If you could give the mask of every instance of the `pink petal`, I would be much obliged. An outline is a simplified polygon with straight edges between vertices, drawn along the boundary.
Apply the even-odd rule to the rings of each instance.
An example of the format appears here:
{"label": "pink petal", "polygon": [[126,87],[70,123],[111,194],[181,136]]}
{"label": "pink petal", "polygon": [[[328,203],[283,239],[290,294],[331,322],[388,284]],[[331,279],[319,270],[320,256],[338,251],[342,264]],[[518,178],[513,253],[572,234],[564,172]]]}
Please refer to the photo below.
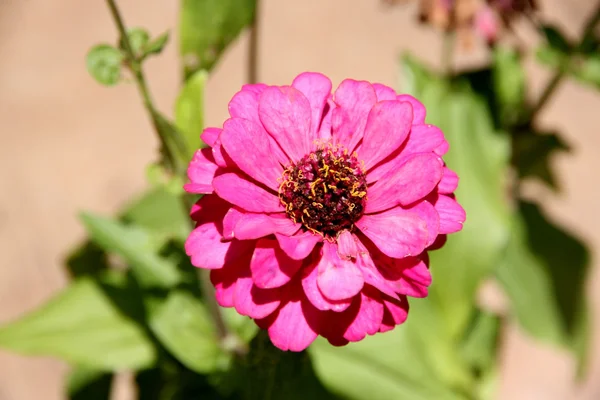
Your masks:
{"label": "pink petal", "polygon": [[227,167],[235,167],[235,164],[231,158],[226,152],[222,145],[219,134],[219,137],[215,141],[212,147],[212,154],[214,158],[216,164],[220,167],[226,168]]}
{"label": "pink petal", "polygon": [[250,212],[279,212],[284,210],[278,197],[244,178],[239,173],[225,173],[214,178],[213,185],[215,191],[221,198]]}
{"label": "pink petal", "polygon": [[258,288],[269,289],[282,286],[291,280],[291,279],[298,271],[302,265],[302,261],[290,259],[280,248],[276,240],[272,239],[260,239],[257,244],[250,264],[253,282]]}
{"label": "pink petal", "polygon": [[379,271],[365,246],[360,243],[361,252],[357,263],[364,277],[365,283],[372,286],[391,297],[397,297],[395,288],[393,283],[388,282]]}
{"label": "pink petal", "polygon": [[324,242],[322,256],[317,266],[318,271],[317,284],[324,296],[332,300],[338,300],[347,299],[356,295],[362,288],[364,284],[364,279],[360,270],[354,262],[340,259],[337,253],[337,245],[328,242]]}
{"label": "pink petal", "polygon": [[210,279],[215,288],[215,297],[218,304],[224,307],[234,307],[235,286],[241,269],[245,268],[249,265],[252,252],[249,251],[235,263],[228,263],[223,268],[210,271]]}
{"label": "pink petal", "polygon": [[245,213],[239,220],[235,227],[235,237],[241,240],[256,239],[276,233],[280,233],[289,236],[293,235],[299,230],[301,225],[286,217],[283,213],[277,214],[265,214]]}
{"label": "pink petal", "polygon": [[356,259],[358,254],[358,248],[355,236],[347,230],[344,230],[339,233],[337,237],[338,251],[338,255],[343,259],[347,260]]}
{"label": "pink petal", "polygon": [[323,111],[323,116],[317,137],[317,139],[326,142],[330,140],[332,135],[332,119],[333,111],[336,106],[333,100],[332,96],[330,96],[327,101],[327,102]]}
{"label": "pink petal", "polygon": [[223,239],[233,239],[235,235],[234,233],[234,229],[240,219],[244,214],[238,209],[232,206],[225,215],[223,219]]}
{"label": "pink petal", "polygon": [[391,88],[382,84],[376,83],[372,85],[375,90],[377,97],[377,101],[392,100],[396,100],[397,95],[394,89]]}
{"label": "pink petal", "polygon": [[458,186],[459,178],[455,172],[448,168],[444,166],[444,171],[441,179],[438,185],[438,192],[446,194],[447,193],[452,193],[456,190]]}
{"label": "pink petal", "polygon": [[237,240],[226,242],[222,241],[222,234],[215,223],[205,223],[194,229],[190,234],[185,243],[185,250],[187,255],[190,256],[192,265],[200,268],[211,269],[216,269],[221,268],[227,263],[234,262],[246,253],[253,244],[252,242],[242,242]]}
{"label": "pink petal", "polygon": [[409,134],[402,147],[397,150],[369,171],[367,177],[369,183],[377,181],[389,171],[397,168],[415,153],[427,153],[433,151],[446,142],[443,135],[442,131],[433,125],[413,125]]}
{"label": "pink petal", "polygon": [[260,125],[260,121],[258,113],[259,97],[259,93],[249,90],[242,89],[242,90],[235,94],[228,104],[229,115],[234,118],[241,118],[250,121]]}
{"label": "pink petal", "polygon": [[423,251],[428,240],[427,224],[416,214],[398,207],[392,209],[379,214],[371,215],[365,215],[355,224],[383,253],[391,257],[398,258],[419,254]]}
{"label": "pink petal", "polygon": [[336,90],[334,96],[336,107],[333,111],[332,120],[332,127],[334,140],[342,145],[351,153],[363,137],[368,116],[370,111],[376,103],[377,99],[375,91],[369,82],[346,79],[339,86]]}
{"label": "pink petal", "polygon": [[259,104],[259,116],[262,123],[267,131],[279,144],[285,152],[293,161],[297,161],[305,155],[309,153],[316,136],[310,131],[311,117],[311,107],[309,102],[305,96],[298,90],[292,87],[276,87],[272,86],[264,90],[260,97]]}
{"label": "pink petal", "polygon": [[425,106],[418,100],[412,96],[407,94],[397,95],[397,101],[407,102],[411,104],[413,108],[413,125],[422,124],[425,122],[426,112]]}
{"label": "pink petal", "polygon": [[315,263],[303,269],[302,286],[306,296],[313,306],[322,311],[332,310],[338,312],[346,310],[350,305],[353,299],[351,298],[340,300],[332,300],[325,297],[318,287],[317,281],[318,273],[317,264]]}
{"label": "pink petal", "polygon": [[422,220],[426,222],[427,226],[428,236],[428,240],[426,244],[426,247],[431,245],[435,240],[439,234],[440,224],[440,217],[434,206],[429,202],[425,200],[419,202],[406,209],[417,214]]}
{"label": "pink petal", "polygon": [[276,233],[275,235],[282,250],[286,252],[292,259],[301,260],[309,256],[309,255],[313,250],[317,243],[319,243],[323,240],[322,236],[314,234],[308,231],[306,232],[299,232],[292,236],[289,236]]}
{"label": "pink petal", "polygon": [[191,182],[184,185],[184,188],[187,192],[192,193],[208,194],[213,192],[212,181],[218,167],[214,161],[211,149],[206,148],[197,151],[189,165],[187,171],[188,177]]}
{"label": "pink petal", "polygon": [[245,84],[242,86],[242,90],[245,91],[249,91],[257,94],[261,94],[268,86],[266,84],[260,83],[256,83],[254,84]]}
{"label": "pink petal", "polygon": [[406,139],[411,128],[412,114],[412,107],[409,103],[394,101],[383,101],[376,104],[371,110],[368,116],[362,147],[358,151],[358,155],[365,163],[365,169],[369,169],[398,149]]}
{"label": "pink petal", "polygon": [[459,203],[453,199],[445,195],[440,195],[435,203],[435,208],[440,216],[440,233],[444,234],[457,232],[461,230],[466,219],[466,215],[465,211]]}
{"label": "pink petal", "polygon": [[404,323],[408,317],[409,305],[405,296],[401,296],[399,300],[390,298],[386,296],[382,296],[382,300],[384,305],[384,316],[378,332],[385,332],[393,329],[397,325]]}
{"label": "pink petal", "polygon": [[288,350],[297,352],[305,349],[316,339],[321,319],[321,313],[308,302],[302,295],[299,285],[292,285],[289,301],[283,304],[275,314],[269,318],[268,331],[270,337],[273,344],[280,349],[286,351]]}
{"label": "pink petal", "polygon": [[281,301],[281,293],[280,288],[268,289],[262,289],[254,285],[249,267],[244,267],[241,272],[241,275],[235,284],[234,305],[238,313],[257,319],[264,318],[273,313],[277,308]]}
{"label": "pink petal", "polygon": [[372,255],[379,272],[396,293],[419,298],[428,296],[428,287],[431,283],[431,275],[425,261],[419,257],[408,257],[401,259],[392,259],[380,253],[373,252]]}
{"label": "pink petal", "polygon": [[229,209],[232,206],[215,194],[208,194],[210,195],[205,195],[196,202],[192,207],[190,214],[191,218],[198,223],[215,222],[222,220]]}
{"label": "pink petal", "polygon": [[416,154],[409,158],[399,168],[390,171],[372,186],[368,190],[368,199],[365,211],[367,213],[372,213],[391,208],[399,204],[406,205],[423,198],[431,192],[441,179],[443,171],[443,163],[437,156],[432,153],[422,153]]}
{"label": "pink petal", "polygon": [[258,125],[250,121],[238,118],[233,118],[226,121],[220,138],[223,146],[231,158],[240,169],[251,177],[271,188],[276,191],[280,188],[277,180],[281,178],[283,172],[283,168],[273,156],[270,143],[270,138],[266,132]]}
{"label": "pink petal", "polygon": [[222,130],[219,128],[210,127],[204,129],[200,136],[201,140],[206,144],[211,147],[213,146],[215,142]]}
{"label": "pink petal", "polygon": [[383,319],[384,309],[380,294],[377,290],[369,286],[366,286],[361,293],[359,309],[357,314],[353,321],[346,330],[343,337],[351,342],[359,341],[365,338],[367,334],[372,335],[378,332]]}
{"label": "pink petal", "polygon": [[319,73],[306,72],[297,76],[293,81],[292,86],[302,92],[309,101],[311,109],[311,132],[316,139],[317,133],[324,115],[324,109],[331,92],[332,84],[329,78]]}

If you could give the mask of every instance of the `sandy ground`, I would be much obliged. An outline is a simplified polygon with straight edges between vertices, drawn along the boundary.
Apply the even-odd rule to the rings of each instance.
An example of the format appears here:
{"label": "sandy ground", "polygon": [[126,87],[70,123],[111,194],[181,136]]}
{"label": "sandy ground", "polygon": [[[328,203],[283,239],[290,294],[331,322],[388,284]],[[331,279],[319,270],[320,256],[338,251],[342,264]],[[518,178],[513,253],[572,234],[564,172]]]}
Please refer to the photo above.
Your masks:
{"label": "sandy ground", "polygon": [[[109,214],[144,187],[144,165],[154,157],[157,145],[132,84],[106,89],[93,82],[85,72],[84,56],[90,45],[117,37],[103,1],[59,0],[0,0],[0,299],[0,324],[42,304],[67,282],[60,265],[69,248],[84,235],[75,213],[84,209]],[[398,86],[397,54],[407,49],[434,64],[438,62],[440,43],[435,32],[415,26],[412,13],[405,8],[387,9],[376,0],[264,0],[260,13],[263,23],[260,40],[260,79],[272,83],[286,83],[303,70],[323,71],[336,82],[349,76]],[[544,195],[546,207],[555,218],[586,240],[595,254],[600,242],[598,199],[596,171],[600,165],[596,152],[600,142],[596,126],[600,97],[590,89],[567,82],[543,114],[543,125],[563,131],[575,152],[555,159],[564,191],[560,196],[549,196],[535,188],[534,195]],[[600,399],[600,358],[600,341],[594,340],[590,377],[576,388],[572,385],[573,363],[568,355],[534,342],[512,325],[507,331],[503,348],[499,399],[522,400]],[[66,364],[42,358],[26,358],[0,351],[0,400],[60,399]],[[227,101],[243,82],[247,40],[245,35],[229,50],[208,83],[207,114],[208,124],[218,124],[225,118]],[[128,25],[147,26],[155,35],[173,27],[177,19],[177,1],[120,0]],[[172,42],[163,56],[150,60],[147,68],[153,92],[161,109],[170,114],[179,78],[175,47]],[[594,5],[592,0],[540,0],[547,15],[575,35]],[[595,261],[590,290],[595,322],[600,315],[599,262]],[[534,76],[532,94],[540,90],[548,75],[532,66],[529,72]],[[461,61],[470,62],[482,59],[477,52]]]}

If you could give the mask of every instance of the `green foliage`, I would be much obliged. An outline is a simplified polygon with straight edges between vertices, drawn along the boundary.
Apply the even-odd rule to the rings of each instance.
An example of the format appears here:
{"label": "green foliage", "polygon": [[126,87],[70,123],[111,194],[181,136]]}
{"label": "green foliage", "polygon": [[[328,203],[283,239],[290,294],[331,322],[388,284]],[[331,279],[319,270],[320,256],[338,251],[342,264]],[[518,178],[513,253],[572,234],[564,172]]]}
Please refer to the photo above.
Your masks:
{"label": "green foliage", "polygon": [[493,91],[497,100],[496,111],[499,115],[498,119],[502,122],[501,126],[506,127],[516,123],[520,118],[523,112],[525,104],[525,81],[526,79],[520,56],[515,50],[503,47],[498,47],[494,49],[494,61],[492,65],[493,87]]}
{"label": "green foliage", "polygon": [[588,268],[588,251],[579,240],[548,221],[536,204],[521,202],[518,215],[513,224],[513,234],[504,258],[496,272],[498,278],[510,300],[511,306],[519,322],[527,332],[539,339],[557,344],[579,349],[580,362],[585,354],[587,314],[584,283]]}
{"label": "green foliage", "polygon": [[69,400],[109,400],[112,387],[113,374],[100,370],[82,367],[75,367],[68,376],[67,385],[67,392]]}
{"label": "green foliage", "polygon": [[169,41],[169,36],[170,36],[169,32],[165,32],[149,42],[147,44],[144,48],[143,54],[144,58],[151,55],[155,55],[160,54]]}
{"label": "green foliage", "polygon": [[239,34],[242,29],[254,21],[255,7],[255,0],[182,0],[180,26],[180,52],[184,65],[184,70],[186,78],[190,77],[193,73],[199,70],[205,70],[210,71],[226,48]]}
{"label": "green foliage", "polygon": [[177,99],[175,106],[175,123],[177,128],[183,134],[188,152],[188,157],[191,159],[194,153],[201,145],[200,135],[204,127],[204,89],[208,76],[207,72],[203,70],[199,70],[189,77],[185,83]]}
{"label": "green foliage", "polygon": [[10,324],[0,327],[0,346],[25,354],[51,356],[61,358],[75,364],[101,370],[108,371],[129,368],[134,369],[143,368],[154,363],[156,355],[154,346],[142,327],[119,308],[118,304],[131,305],[136,301],[121,275],[113,275],[110,280],[96,281],[86,278],[79,279],[70,284],[62,293],[37,310]]}
{"label": "green foliage", "polygon": [[174,263],[159,256],[158,252],[162,243],[159,237],[138,226],[129,226],[115,220],[90,214],[84,214],[80,217],[92,239],[106,250],[120,256],[129,264],[140,283],[145,286],[168,287],[175,285],[180,281],[180,276]]}
{"label": "green foliage", "polygon": [[[160,54],[166,45],[169,38],[169,33],[166,32],[151,40],[150,35],[146,29],[138,27],[127,30],[127,35],[131,49],[136,59],[143,60],[149,56],[152,55]],[[119,47],[124,53],[126,50],[126,46],[122,37],[119,41]]]}
{"label": "green foliage", "polygon": [[492,273],[509,240],[510,232],[509,219],[510,213],[505,198],[507,190],[507,174],[510,157],[510,137],[504,132],[496,131],[485,99],[474,92],[468,83],[460,79],[450,82],[432,74],[410,59],[406,58],[403,63],[404,82],[403,90],[416,95],[428,108],[427,122],[439,126],[444,132],[452,148],[444,158],[450,168],[456,171],[461,179],[456,195],[467,212],[467,220],[462,231],[451,236],[443,248],[431,253],[432,274],[435,281],[445,283],[432,286],[431,296],[442,311],[442,317],[446,319],[451,335],[461,335],[474,311],[475,293],[481,281]]}
{"label": "green foliage", "polygon": [[106,86],[111,86],[115,85],[120,81],[122,64],[125,58],[120,50],[107,44],[101,44],[93,47],[88,53],[86,59],[86,63],[87,69],[91,76],[99,83]]}

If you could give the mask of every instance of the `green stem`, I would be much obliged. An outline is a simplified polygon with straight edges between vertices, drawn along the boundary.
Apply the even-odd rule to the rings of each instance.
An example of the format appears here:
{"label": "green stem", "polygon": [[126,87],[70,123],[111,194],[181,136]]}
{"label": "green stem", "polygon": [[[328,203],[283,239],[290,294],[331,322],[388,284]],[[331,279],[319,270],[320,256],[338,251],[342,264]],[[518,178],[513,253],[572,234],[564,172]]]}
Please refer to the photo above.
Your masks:
{"label": "green stem", "polygon": [[449,30],[444,33],[442,48],[442,72],[447,76],[451,76],[453,71],[453,58],[455,43],[455,33]]}
{"label": "green stem", "polygon": [[258,45],[259,35],[259,22],[260,4],[260,0],[255,0],[255,10],[254,19],[252,24],[250,28],[249,47],[248,52],[247,79],[248,83],[254,84],[258,82],[258,51],[259,43]]}
{"label": "green stem", "polygon": [[182,167],[176,152],[176,150],[172,144],[175,138],[168,137],[167,133],[163,126],[160,116],[155,107],[151,97],[142,67],[141,62],[133,51],[122,16],[114,0],[108,0],[106,1],[121,38],[127,60],[127,64],[133,75],[135,83],[142,98],[144,106],[148,113],[152,124],[161,144],[162,150],[171,168],[177,172],[181,171]]}
{"label": "green stem", "polygon": [[[532,121],[544,107],[555,93],[557,89],[565,78],[570,67],[570,57],[566,56],[565,61],[560,64],[558,70],[548,83],[532,109],[530,113],[529,121]],[[588,20],[584,28],[583,34],[578,44],[571,50],[569,55],[580,52],[588,37],[594,34],[595,27],[600,21],[600,4],[596,9],[595,13]]]}

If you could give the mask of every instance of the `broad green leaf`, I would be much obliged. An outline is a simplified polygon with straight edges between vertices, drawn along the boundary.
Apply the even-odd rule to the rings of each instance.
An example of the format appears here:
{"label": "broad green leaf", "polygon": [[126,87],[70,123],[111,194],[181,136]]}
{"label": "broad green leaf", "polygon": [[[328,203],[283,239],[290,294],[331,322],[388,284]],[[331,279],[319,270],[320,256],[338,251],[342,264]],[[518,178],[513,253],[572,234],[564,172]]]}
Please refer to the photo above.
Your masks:
{"label": "broad green leaf", "polygon": [[183,203],[181,198],[167,191],[166,189],[158,187],[150,190],[137,199],[125,209],[122,218],[125,222],[133,224],[165,238],[174,238],[180,241],[184,241],[189,233],[191,228],[188,213],[183,207]]}
{"label": "broad green leaf", "polygon": [[152,40],[144,46],[143,53],[143,58],[147,57],[151,55],[160,54],[168,42],[170,34],[169,32],[165,32]]}
{"label": "broad green leaf", "polygon": [[504,258],[496,272],[497,277],[510,300],[511,308],[520,324],[529,334],[541,340],[560,345],[567,345],[577,349],[580,357],[586,354],[587,317],[584,284],[587,273],[589,258],[587,250],[579,240],[555,226],[547,220],[537,205],[523,202],[519,206],[520,216],[515,218],[511,241]]}
{"label": "broad green leaf", "polygon": [[467,365],[461,360],[460,355],[432,302],[428,300],[412,300],[408,321],[393,331],[368,337],[362,341],[338,348],[333,347],[324,340],[319,339],[311,346],[310,350],[317,374],[323,383],[331,390],[350,399],[440,399],[465,399],[460,393],[469,393],[473,384]]}
{"label": "broad green leaf", "polygon": [[175,107],[175,124],[184,137],[190,160],[194,153],[201,145],[200,135],[204,126],[204,89],[208,74],[205,70],[199,70],[192,75],[185,83],[177,99]]}
{"label": "broad green leaf", "polygon": [[83,367],[75,367],[69,374],[67,382],[67,392],[69,400],[110,400],[111,388],[112,388],[113,374],[100,370]]}
{"label": "broad green leaf", "polygon": [[548,43],[554,49],[563,53],[567,53],[570,52],[573,46],[569,42],[569,41],[562,33],[559,29],[554,26],[550,25],[545,25],[542,29]]}
{"label": "broad green leaf", "polygon": [[464,359],[480,374],[486,373],[487,371],[495,366],[497,349],[498,336],[500,325],[500,320],[498,316],[484,311],[479,311],[474,319],[462,345],[461,354]]}
{"label": "broad green leaf", "polygon": [[99,83],[108,86],[112,86],[118,83],[121,78],[121,68],[124,57],[120,50],[107,44],[95,45],[87,54],[86,59],[86,67],[91,76]]}
{"label": "broad green leaf", "polygon": [[182,0],[182,4],[180,20],[180,53],[183,60],[186,79],[196,71],[201,70],[210,71],[228,45],[235,39],[245,26],[253,22],[255,11],[255,0]]}
{"label": "broad green leaf", "polygon": [[497,100],[497,104],[500,120],[505,127],[517,122],[524,110],[525,98],[525,74],[519,54],[514,50],[504,47],[497,47],[494,51],[494,61],[492,71],[494,85],[493,87],[495,96]]}
{"label": "broad green leaf", "polygon": [[124,314],[118,305],[122,303],[131,303],[136,301],[131,292],[123,289],[122,285],[102,285],[88,278],[82,278],[75,281],[58,295],[40,308],[12,323],[0,327],[0,346],[26,355],[50,356],[60,358],[77,365],[108,371],[118,369],[135,369],[147,367],[154,363],[156,355],[154,346],[142,327],[128,316]]}
{"label": "broad green leaf", "polygon": [[179,283],[180,277],[176,264],[157,255],[159,248],[163,241],[159,235],[154,235],[138,226],[127,225],[112,219],[84,213],[81,218],[92,240],[109,252],[117,254],[129,263],[138,281],[144,286],[169,287]]}
{"label": "broad green leaf", "polygon": [[[127,30],[127,34],[130,45],[135,57],[140,57],[143,53],[144,48],[148,44],[150,37],[148,32],[144,28],[136,27]],[[125,44],[122,37],[119,42],[119,48],[124,51],[126,50]]]}
{"label": "broad green leaf", "polygon": [[220,346],[217,332],[205,307],[199,300],[189,293],[184,291],[172,291],[165,300],[155,300],[152,306],[149,324],[153,332],[167,349],[172,354],[187,367],[197,372],[204,373],[213,371],[219,367],[219,363],[223,362],[225,354]]}
{"label": "broad green leaf", "polygon": [[583,83],[593,85],[600,89],[600,54],[594,54],[582,60],[577,67],[573,68],[573,74],[577,79]]}
{"label": "broad green leaf", "polygon": [[95,276],[109,268],[106,252],[96,244],[90,241],[86,241],[74,249],[68,256],[65,262],[66,264],[66,268],[71,278],[75,278],[87,275]]}
{"label": "broad green leaf", "polygon": [[560,152],[569,151],[570,149],[566,142],[558,134],[550,133],[540,133],[529,130],[523,130],[514,135],[513,144],[513,161],[520,179],[532,177],[539,179],[553,189],[559,191],[558,183],[551,165],[551,158],[555,153]]}
{"label": "broad green leaf", "polygon": [[568,55],[565,54],[555,49],[548,45],[541,45],[536,51],[536,58],[538,62],[552,68],[559,68],[568,63]]}
{"label": "broad green leaf", "polygon": [[461,337],[474,311],[475,294],[481,280],[492,273],[509,240],[510,232],[509,220],[510,214],[506,199],[506,178],[510,155],[510,138],[506,133],[495,130],[491,115],[485,99],[475,94],[468,84],[460,79],[451,83],[427,71],[409,58],[405,58],[403,65],[404,81],[403,90],[414,95],[427,106],[427,122],[439,126],[443,131],[450,145],[450,152],[443,157],[449,167],[458,173],[461,181],[455,195],[466,211],[467,219],[461,232],[450,235],[444,248],[430,253],[432,274],[434,281],[430,291],[430,297],[441,310],[440,314],[446,320],[450,334],[457,338]]}

